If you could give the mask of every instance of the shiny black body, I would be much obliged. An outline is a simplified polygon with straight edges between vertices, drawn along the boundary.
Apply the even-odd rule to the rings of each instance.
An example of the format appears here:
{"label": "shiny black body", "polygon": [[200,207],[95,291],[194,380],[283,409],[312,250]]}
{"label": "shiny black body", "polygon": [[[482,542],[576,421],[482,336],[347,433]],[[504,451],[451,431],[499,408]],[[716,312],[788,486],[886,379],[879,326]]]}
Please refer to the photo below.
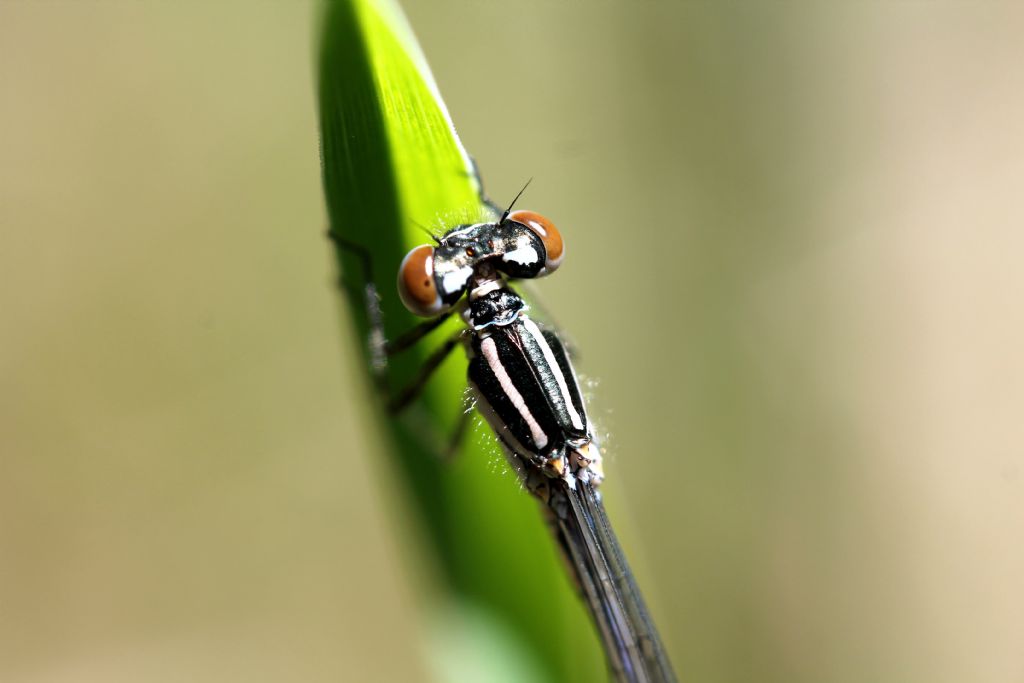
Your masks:
{"label": "shiny black body", "polygon": [[[472,355],[469,366],[469,379],[487,409],[483,411],[504,445],[526,461],[541,461],[567,456],[567,448],[579,447],[591,440],[585,408],[575,373],[560,341],[554,333],[539,328],[523,311],[525,307],[521,299],[508,288],[500,288],[472,301],[470,322],[474,329],[471,345]],[[516,406],[508,390],[508,382],[515,388],[537,426],[531,430],[521,408]],[[492,345],[491,357],[487,357],[482,347],[486,344]],[[497,375],[501,370],[507,378],[504,386]],[[535,436],[536,427],[544,435],[543,441]],[[575,425],[570,410],[576,413]]]}
{"label": "shiny black body", "polygon": [[557,334],[541,328],[527,316],[525,302],[513,291],[487,274],[470,293],[469,322],[471,329],[468,377],[479,399],[477,405],[508,452],[511,464],[520,472],[527,489],[542,500],[564,555],[593,616],[617,680],[630,683],[674,683],[675,676],[632,573],[606,515],[597,486],[601,476],[577,467],[581,457],[597,458],[596,448],[575,372]]}

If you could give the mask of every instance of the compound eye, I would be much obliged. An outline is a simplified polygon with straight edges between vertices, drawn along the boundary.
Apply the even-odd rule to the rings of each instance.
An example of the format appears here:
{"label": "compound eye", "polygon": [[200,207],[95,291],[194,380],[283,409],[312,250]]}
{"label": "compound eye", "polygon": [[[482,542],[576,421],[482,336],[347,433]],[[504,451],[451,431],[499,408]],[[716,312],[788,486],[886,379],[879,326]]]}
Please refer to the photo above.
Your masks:
{"label": "compound eye", "polygon": [[403,303],[411,313],[424,317],[430,317],[439,313],[444,308],[435,282],[433,265],[434,255],[434,247],[427,245],[422,245],[411,250],[402,261],[398,277],[398,290]]}
{"label": "compound eye", "polygon": [[527,226],[541,239],[546,251],[545,269],[544,273],[549,273],[555,270],[561,264],[564,254],[564,247],[562,238],[560,233],[550,220],[539,214],[528,210],[519,210],[511,213],[507,218]]}

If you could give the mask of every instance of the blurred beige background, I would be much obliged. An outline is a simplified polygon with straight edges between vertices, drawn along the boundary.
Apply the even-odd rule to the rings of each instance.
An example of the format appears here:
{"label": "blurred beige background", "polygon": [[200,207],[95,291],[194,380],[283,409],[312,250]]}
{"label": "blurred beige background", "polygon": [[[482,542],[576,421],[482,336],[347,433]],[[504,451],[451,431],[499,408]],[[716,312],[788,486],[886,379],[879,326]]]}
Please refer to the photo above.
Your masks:
{"label": "blurred beige background", "polygon": [[[464,141],[480,162],[492,196],[509,197],[532,175],[527,205],[553,216],[569,242],[566,266],[540,288],[582,351],[581,370],[596,380],[595,411],[610,433],[610,501],[683,680],[978,683],[1024,681],[1024,358],[1022,181],[1024,169],[1024,11],[1017,3],[561,3],[436,0],[407,7]],[[340,321],[320,195],[313,71],[315,6],[304,3],[6,2],[0,11],[0,681],[401,681],[429,677],[415,597],[428,589],[385,468],[375,466],[351,336]]]}

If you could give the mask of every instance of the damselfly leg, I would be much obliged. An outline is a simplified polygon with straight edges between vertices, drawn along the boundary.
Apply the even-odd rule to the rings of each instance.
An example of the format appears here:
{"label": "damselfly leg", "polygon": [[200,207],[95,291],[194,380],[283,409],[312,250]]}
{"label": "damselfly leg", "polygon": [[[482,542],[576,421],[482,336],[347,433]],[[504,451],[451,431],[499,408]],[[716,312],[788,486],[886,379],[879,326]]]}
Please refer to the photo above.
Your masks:
{"label": "damselfly leg", "polygon": [[491,199],[486,192],[479,166],[475,158],[470,155],[471,169],[471,173],[477,184],[478,197],[481,204],[487,207],[492,213],[494,218],[501,215],[504,209]]}
{"label": "damselfly leg", "polygon": [[458,452],[472,421],[472,405],[465,406],[451,434],[446,436],[438,434],[433,421],[416,406],[416,400],[428,384],[432,376],[457,346],[464,343],[465,330],[459,330],[451,335],[427,357],[407,383],[397,389],[392,388],[388,372],[388,363],[391,358],[414,347],[462,309],[455,307],[433,318],[423,321],[391,340],[387,338],[379,293],[375,282],[372,255],[364,246],[339,237],[329,230],[327,235],[339,249],[352,255],[359,261],[362,278],[361,289],[363,304],[369,325],[366,343],[375,384],[388,414],[402,418],[409,428],[409,433],[421,442],[426,451],[436,453],[444,459],[450,459]]}
{"label": "damselfly leg", "polygon": [[363,279],[363,298],[370,329],[367,341],[371,362],[376,380],[382,387],[388,412],[395,415],[409,406],[420,394],[432,375],[462,340],[465,331],[461,330],[451,336],[427,358],[414,377],[407,385],[396,391],[389,388],[387,374],[388,360],[399,353],[412,348],[428,334],[442,325],[456,312],[454,308],[414,326],[391,341],[387,339],[384,325],[379,293],[373,278],[372,256],[365,247],[339,237],[328,231],[328,236],[339,248],[356,256],[361,263]]}

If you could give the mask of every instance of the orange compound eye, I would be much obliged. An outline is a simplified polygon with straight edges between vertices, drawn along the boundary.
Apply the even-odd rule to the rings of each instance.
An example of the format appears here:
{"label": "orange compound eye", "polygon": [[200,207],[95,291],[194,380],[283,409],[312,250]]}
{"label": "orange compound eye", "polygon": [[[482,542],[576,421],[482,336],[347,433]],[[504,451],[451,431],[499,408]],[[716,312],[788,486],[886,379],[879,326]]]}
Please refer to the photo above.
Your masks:
{"label": "orange compound eye", "polygon": [[403,303],[411,313],[424,317],[430,317],[440,312],[443,307],[434,278],[433,266],[434,248],[428,245],[423,245],[410,251],[403,260],[398,273],[398,290]]}
{"label": "orange compound eye", "polygon": [[545,271],[549,273],[555,270],[560,264],[564,255],[564,244],[560,233],[551,221],[538,213],[526,210],[519,210],[511,213],[508,218],[529,227],[543,242],[546,252]]}

